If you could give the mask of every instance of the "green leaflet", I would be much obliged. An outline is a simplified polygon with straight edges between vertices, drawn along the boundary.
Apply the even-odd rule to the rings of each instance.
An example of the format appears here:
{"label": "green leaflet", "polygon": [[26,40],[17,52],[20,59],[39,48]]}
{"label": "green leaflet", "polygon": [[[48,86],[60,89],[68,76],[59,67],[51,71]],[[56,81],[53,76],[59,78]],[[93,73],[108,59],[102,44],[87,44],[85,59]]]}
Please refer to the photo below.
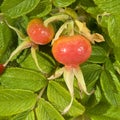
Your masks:
{"label": "green leaflet", "polygon": [[74,0],[54,0],[53,3],[56,7],[64,7],[68,6],[74,2],[76,1]]}
{"label": "green leaflet", "polygon": [[92,48],[92,52],[91,56],[88,60],[89,62],[96,63],[104,63],[107,57],[107,53],[106,52],[102,47],[98,46],[93,46]]}
{"label": "green leaflet", "polygon": [[[26,118],[26,120],[35,120],[35,116],[34,111],[31,111]],[[16,120],[18,120],[17,118]]]}
{"label": "green leaflet", "polygon": [[120,1],[118,0],[94,0],[95,4],[99,6],[98,7],[102,9],[103,10],[105,11],[103,12],[112,13],[119,14],[118,10],[119,12],[120,10]]}
{"label": "green leaflet", "polygon": [[94,94],[91,95],[87,104],[87,106],[92,107],[93,107],[100,103],[101,99],[102,99],[102,95],[99,87],[97,85],[94,93]]}
{"label": "green leaflet", "polygon": [[[114,49],[114,53],[118,61],[119,59],[120,61],[120,55],[118,51],[120,50],[120,39],[119,41],[120,35],[120,29],[119,31],[120,25],[120,21],[119,23],[120,19],[120,15],[118,11],[120,10],[120,1],[118,0],[113,0],[115,1],[111,0],[102,1],[100,0],[94,0],[95,2],[98,6],[98,7],[102,9],[104,11],[100,14],[104,13],[106,13],[106,15],[104,14],[104,16],[102,18],[102,24],[106,24],[105,27],[107,27],[109,36],[110,36],[112,42],[115,46]],[[109,14],[107,15],[107,13],[111,13]]]}
{"label": "green leaflet", "polygon": [[96,82],[99,78],[100,73],[101,75],[102,67],[100,65],[96,64],[86,64],[82,66],[81,67],[81,68],[83,72],[84,77],[87,87],[89,87],[89,89],[93,89],[94,86]]}
{"label": "green leaflet", "polygon": [[109,16],[108,25],[108,32],[110,37],[112,41],[116,47],[120,47],[120,39],[119,41],[120,35],[120,28],[119,30],[120,26],[120,21],[119,23],[120,19],[120,15],[111,15],[113,16]]}
{"label": "green leaflet", "polygon": [[29,13],[30,16],[34,16],[37,17],[35,16],[39,17],[43,17],[47,15],[52,9],[52,5],[50,1],[51,0],[40,0],[40,2],[39,3],[33,11]]}
{"label": "green leaflet", "polygon": [[[47,91],[47,95],[50,102],[52,102],[53,106],[54,104],[58,110],[62,112],[64,109],[69,103],[71,98],[69,93],[61,86],[56,82],[53,81],[49,82],[49,83]],[[84,106],[78,102],[74,99],[74,100],[69,112],[67,113],[71,116],[77,116],[83,114],[83,113],[85,110]]]}
{"label": "green leaflet", "polygon": [[115,61],[115,63],[113,65],[115,70],[120,74],[120,62],[119,61]]}
{"label": "green leaflet", "polygon": [[117,78],[117,77],[114,73],[110,72],[110,73],[106,71],[103,71],[100,78],[101,86],[104,93],[105,97],[110,104],[116,106],[120,106],[120,89],[119,91],[120,87],[119,89],[120,84],[118,79]]}
{"label": "green leaflet", "polygon": [[12,50],[9,50],[9,47],[11,47],[13,41],[12,38],[12,33],[10,29],[8,27],[4,22],[0,21],[0,62],[6,61],[3,59],[5,58],[5,60],[7,56],[9,56],[9,52]]}
{"label": "green leaflet", "polygon": [[[120,52],[120,47],[114,47],[114,51],[115,57],[117,62],[120,62],[120,55],[119,50]],[[120,65],[117,65],[118,68]]]}
{"label": "green leaflet", "polygon": [[36,112],[37,120],[64,120],[64,119],[60,114],[50,103],[46,101],[42,98],[41,98],[38,103],[38,106],[36,108]]}
{"label": "green leaflet", "polygon": [[112,119],[119,120],[120,118],[120,114],[119,116],[120,111],[120,107],[115,107],[111,106],[109,109],[109,111],[108,109],[106,113],[104,113],[104,115],[112,118]]}
{"label": "green leaflet", "polygon": [[[49,75],[55,68],[55,62],[52,57],[47,54],[43,52],[38,52],[37,55],[38,62],[40,67],[42,70],[43,71],[45,71],[43,72]],[[31,69],[34,70],[38,70],[38,68],[37,68],[35,63],[30,53],[20,64],[23,68]]]}
{"label": "green leaflet", "polygon": [[91,120],[118,120],[120,119],[116,119],[104,116],[100,115],[99,116],[97,115],[98,116],[92,115]]}
{"label": "green leaflet", "polygon": [[2,89],[4,90],[0,90],[0,116],[8,116],[23,112],[25,111],[33,108],[36,102],[36,96],[33,92],[25,90],[11,89]]}
{"label": "green leaflet", "polygon": [[115,70],[113,64],[109,58],[107,58],[104,65],[105,70],[110,71],[112,71],[114,74]]}
{"label": "green leaflet", "polygon": [[1,11],[6,14],[12,18],[16,18],[20,16],[24,15],[30,12],[36,7],[40,0],[28,0],[30,1],[26,0],[9,0],[11,1],[7,0],[4,0],[3,4],[1,6]]}
{"label": "green leaflet", "polygon": [[0,81],[3,87],[13,89],[13,88],[16,89],[21,89],[28,90],[37,91],[44,87],[46,85],[47,81],[46,79],[41,73],[30,70],[25,69],[21,68],[11,67],[12,68],[7,68],[5,72],[1,77],[0,75]]}
{"label": "green leaflet", "polygon": [[23,113],[18,114],[11,118],[11,120],[35,120],[35,118],[34,111],[24,111],[26,112],[21,112]]}
{"label": "green leaflet", "polygon": [[119,120],[120,118],[119,114],[120,112],[120,107],[116,107],[106,104],[108,103],[101,102],[101,103],[94,107],[90,109],[88,109],[90,110],[86,112],[89,112],[89,115],[92,120]]}
{"label": "green leaflet", "polygon": [[11,120],[10,117],[1,117],[0,115],[0,120]]}

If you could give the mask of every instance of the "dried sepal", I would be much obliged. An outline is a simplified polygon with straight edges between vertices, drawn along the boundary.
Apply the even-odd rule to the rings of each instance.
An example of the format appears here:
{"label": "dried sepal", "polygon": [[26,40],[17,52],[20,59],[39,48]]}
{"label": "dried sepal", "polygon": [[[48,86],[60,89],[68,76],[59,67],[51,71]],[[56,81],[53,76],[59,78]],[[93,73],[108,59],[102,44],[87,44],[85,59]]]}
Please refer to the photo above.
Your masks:
{"label": "dried sepal", "polygon": [[95,42],[99,42],[97,43],[105,41],[103,36],[101,34],[97,33],[93,33],[91,36],[91,41],[94,45]]}
{"label": "dried sepal", "polygon": [[70,103],[66,106],[62,113],[63,114],[67,113],[71,107],[73,102],[74,96],[74,89],[73,85],[74,81],[74,77],[73,68],[69,67],[65,67],[63,76],[68,89],[70,93],[71,97]]}
{"label": "dried sepal", "polygon": [[54,74],[47,78],[49,80],[55,79],[60,77],[63,73],[64,71],[64,67],[57,69]]}
{"label": "dried sepal", "polygon": [[80,88],[81,94],[83,92],[88,95],[91,95],[92,93],[91,91],[90,94],[87,90],[87,89],[84,78],[83,74],[80,68],[81,67],[76,67],[78,68],[74,68],[73,71],[76,78],[78,82],[79,90]]}
{"label": "dried sepal", "polygon": [[37,46],[34,47],[33,45],[31,48],[31,52],[32,58],[33,58],[35,63],[37,67],[40,72],[44,73],[44,71],[40,68],[37,57],[36,52]]}
{"label": "dried sepal", "polygon": [[101,42],[105,41],[103,36],[101,34],[97,33],[95,33],[91,34],[90,30],[88,29],[85,22],[81,22],[77,20],[75,20],[75,22],[78,28],[78,32],[85,37],[92,43],[94,44],[96,42]]}
{"label": "dried sepal", "polygon": [[7,65],[15,55],[23,50],[32,46],[33,44],[27,37],[26,40],[21,43],[11,54],[9,58],[4,64],[4,66],[8,66]]}
{"label": "dried sepal", "polygon": [[16,28],[12,26],[5,20],[5,22],[9,28],[10,28],[15,31],[18,36],[21,40],[25,40],[26,38],[26,36],[20,31]]}

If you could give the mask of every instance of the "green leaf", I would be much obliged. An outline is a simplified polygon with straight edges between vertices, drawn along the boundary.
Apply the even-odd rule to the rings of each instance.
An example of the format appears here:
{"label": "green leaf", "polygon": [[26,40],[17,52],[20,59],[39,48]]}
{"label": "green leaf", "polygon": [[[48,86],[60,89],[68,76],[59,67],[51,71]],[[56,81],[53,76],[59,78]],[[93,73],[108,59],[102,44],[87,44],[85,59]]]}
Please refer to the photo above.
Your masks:
{"label": "green leaf", "polygon": [[[116,47],[116,46],[112,49],[114,49],[114,53],[116,61],[120,62],[120,55],[119,50],[120,52],[120,47]],[[117,65],[118,67],[120,66],[118,65]]]}
{"label": "green leaf", "polygon": [[[97,7],[93,1],[94,0],[81,0],[77,0],[77,2],[76,2],[79,7],[82,8],[79,6],[83,6],[82,7],[85,11],[86,12],[90,13],[92,16],[92,17],[96,18],[98,14],[102,13],[101,12],[101,9]],[[80,4],[78,4],[78,1],[80,2]],[[81,11],[80,9],[80,13],[81,15]],[[84,15],[85,15],[84,11],[83,14]],[[87,18],[87,15],[86,16]]]}
{"label": "green leaf", "polygon": [[[50,102],[52,102],[53,106],[54,104],[56,108],[61,112],[63,111],[65,107],[69,104],[71,99],[70,95],[67,90],[66,90],[56,82],[53,81],[49,82],[49,83],[47,91],[47,95]],[[66,114],[69,114],[71,116],[77,116],[83,114],[83,113],[85,110],[84,106],[78,102],[74,99],[73,103],[68,113]]]}
{"label": "green leaf", "polygon": [[105,114],[103,113],[107,113],[106,112],[110,107],[111,106],[107,104],[109,103],[104,102],[100,102],[99,104],[94,107],[87,110],[86,112],[91,115],[90,116],[92,115],[99,116],[101,115],[101,116]]}
{"label": "green leaf", "polygon": [[36,102],[36,99],[37,97],[33,92],[25,90],[11,89],[4,89],[0,91],[0,116],[10,116],[15,114],[20,113],[33,108]]}
{"label": "green leaf", "polygon": [[11,118],[9,117],[1,117],[0,115],[0,120],[11,120]]}
{"label": "green leaf", "polygon": [[18,1],[14,0],[9,0],[11,1],[7,0],[4,0],[4,1],[1,7],[2,12],[6,14],[12,18],[16,18],[26,14],[30,12],[37,6],[40,1],[41,0],[29,0],[29,3],[28,0],[16,0]]}
{"label": "green leaf", "polygon": [[120,1],[118,0],[94,0],[95,4],[99,6],[98,7],[102,9],[103,10],[105,11],[103,12],[112,13],[119,14],[118,10],[119,12],[120,10]]}
{"label": "green leaf", "polygon": [[110,117],[113,119],[118,120],[120,120],[120,114],[119,116],[120,111],[120,107],[115,107],[111,106],[108,111],[104,114],[105,116]]}
{"label": "green leaf", "polygon": [[11,118],[11,120],[35,120],[35,118],[34,111],[24,111],[26,112],[21,112],[23,113],[18,114]]}
{"label": "green leaf", "polygon": [[98,79],[99,79],[100,73],[101,75],[102,67],[100,65],[96,64],[86,64],[82,66],[81,67],[81,68],[83,72],[84,77],[86,84],[89,88],[93,89],[93,87]]}
{"label": "green leaf", "polygon": [[[25,120],[35,120],[35,116],[34,111],[31,111],[28,115]],[[16,120],[18,120],[17,118]]]}
{"label": "green leaf", "polygon": [[54,0],[53,3],[56,7],[64,7],[68,6],[74,2],[76,1],[74,0]]}
{"label": "green leaf", "polygon": [[50,103],[46,101],[42,98],[41,98],[38,103],[38,105],[36,109],[36,112],[37,120],[64,120],[64,119],[60,114]]}
{"label": "green leaf", "polygon": [[107,53],[106,52],[102,47],[98,46],[93,46],[92,48],[92,52],[91,56],[88,60],[89,62],[96,63],[104,63],[107,57]]}
{"label": "green leaf", "polygon": [[106,59],[104,66],[105,70],[115,72],[113,64],[110,59],[109,57],[108,59]]}
{"label": "green leaf", "polygon": [[52,9],[52,5],[50,1],[51,0],[40,0],[39,4],[37,5],[35,9],[31,12],[30,13],[29,15],[32,16],[43,17],[47,15]]}
{"label": "green leaf", "polygon": [[92,115],[91,120],[119,120],[117,119],[116,119],[104,116],[100,115],[98,116]]}
{"label": "green leaf", "polygon": [[[109,17],[108,24],[108,32],[110,37],[112,41],[116,47],[120,47],[120,39],[119,41],[120,35],[120,29],[119,31],[120,25],[120,21],[119,23],[120,19],[120,15],[113,15]],[[117,11],[118,11],[118,10],[117,9]]]}
{"label": "green leaf", "polygon": [[4,0],[2,0],[0,2],[0,6],[3,1]]}
{"label": "green leaf", "polygon": [[107,104],[107,103],[102,102],[93,108],[89,109],[90,110],[86,112],[89,112],[89,116],[91,116],[91,119],[94,120],[119,120],[120,118],[119,114],[120,112],[120,107],[115,107]]}
{"label": "green leaf", "polygon": [[109,71],[110,74],[114,82],[114,84],[116,88],[117,92],[120,92],[120,82],[118,78],[115,73],[114,73],[111,71]]}
{"label": "green leaf", "polygon": [[[47,74],[50,74],[55,68],[55,62],[52,57],[47,54],[43,52],[39,52],[38,54],[37,52],[37,57],[39,65],[42,70],[43,71]],[[33,59],[31,54],[29,54],[25,59],[25,60],[20,63],[23,68],[31,69],[34,70],[38,70],[38,69]]]}
{"label": "green leaf", "polygon": [[41,73],[30,70],[25,69],[21,68],[11,67],[12,68],[7,68],[5,72],[1,77],[0,75],[0,79],[2,86],[4,86],[6,88],[23,89],[28,90],[37,91],[44,87],[46,85],[47,81],[46,79]]}
{"label": "green leaf", "polygon": [[12,44],[12,33],[10,29],[8,27],[4,22],[0,22],[0,62],[3,62],[5,57],[8,56],[10,51],[9,52],[9,48]]}
{"label": "green leaf", "polygon": [[115,70],[120,74],[120,62],[119,61],[115,61],[113,65]]}
{"label": "green leaf", "polygon": [[97,86],[96,85],[96,89],[94,93],[94,94],[91,95],[87,104],[87,106],[92,107],[93,107],[100,103],[101,99],[102,99],[102,95],[99,87]]}
{"label": "green leaf", "polygon": [[[119,92],[117,87],[119,86],[116,84],[116,80],[117,80],[116,78],[118,77],[114,75],[115,78],[116,77],[115,79],[114,77],[113,79],[113,75],[110,75],[110,73],[105,71],[103,71],[100,78],[101,86],[104,93],[105,97],[110,104],[115,106],[119,106],[120,104],[120,90]],[[117,82],[120,86],[120,83],[118,83],[118,80]]]}

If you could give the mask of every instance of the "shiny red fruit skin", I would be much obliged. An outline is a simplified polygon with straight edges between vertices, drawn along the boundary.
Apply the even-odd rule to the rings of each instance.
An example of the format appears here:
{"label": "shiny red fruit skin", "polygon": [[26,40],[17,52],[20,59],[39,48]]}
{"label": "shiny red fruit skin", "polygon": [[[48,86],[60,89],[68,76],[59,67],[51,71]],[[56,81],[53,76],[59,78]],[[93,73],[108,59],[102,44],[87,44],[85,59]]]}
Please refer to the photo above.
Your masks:
{"label": "shiny red fruit skin", "polygon": [[32,41],[37,44],[44,45],[50,42],[52,39],[54,35],[54,30],[52,25],[48,25],[47,27],[45,26],[44,25],[42,20],[37,18],[33,19],[28,23],[27,29],[27,33],[31,40]]}
{"label": "shiny red fruit skin", "polygon": [[53,55],[57,62],[58,61],[60,63],[65,65],[66,66],[70,66],[75,67],[84,62],[90,57],[92,50],[90,42],[84,37],[80,35],[76,35],[72,36],[65,36],[61,37],[55,41],[53,45],[52,50]]}
{"label": "shiny red fruit skin", "polygon": [[0,75],[4,72],[5,66],[4,68],[3,64],[0,64]]}

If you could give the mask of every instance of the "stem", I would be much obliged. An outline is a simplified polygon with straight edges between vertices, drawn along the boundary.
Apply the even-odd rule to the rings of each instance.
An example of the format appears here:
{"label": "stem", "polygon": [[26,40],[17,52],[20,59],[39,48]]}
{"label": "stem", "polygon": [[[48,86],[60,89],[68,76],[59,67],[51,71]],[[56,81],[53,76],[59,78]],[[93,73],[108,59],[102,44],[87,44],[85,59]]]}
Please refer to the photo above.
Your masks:
{"label": "stem", "polygon": [[46,85],[39,93],[37,98],[40,99],[44,92],[46,88]]}
{"label": "stem", "polygon": [[20,52],[25,49],[31,47],[33,43],[28,39],[26,40],[19,45],[11,54],[9,58],[4,64],[5,68],[9,62],[9,60],[10,62],[12,58],[19,52]]}
{"label": "stem", "polygon": [[58,14],[60,15],[53,16],[49,18],[44,21],[44,25],[47,27],[49,23],[50,23],[57,20],[63,21],[64,20],[68,20],[69,19],[69,15],[63,14]]}
{"label": "stem", "polygon": [[77,13],[75,12],[76,11],[70,8],[65,8],[64,12],[73,18],[73,19],[77,19],[78,17]]}

